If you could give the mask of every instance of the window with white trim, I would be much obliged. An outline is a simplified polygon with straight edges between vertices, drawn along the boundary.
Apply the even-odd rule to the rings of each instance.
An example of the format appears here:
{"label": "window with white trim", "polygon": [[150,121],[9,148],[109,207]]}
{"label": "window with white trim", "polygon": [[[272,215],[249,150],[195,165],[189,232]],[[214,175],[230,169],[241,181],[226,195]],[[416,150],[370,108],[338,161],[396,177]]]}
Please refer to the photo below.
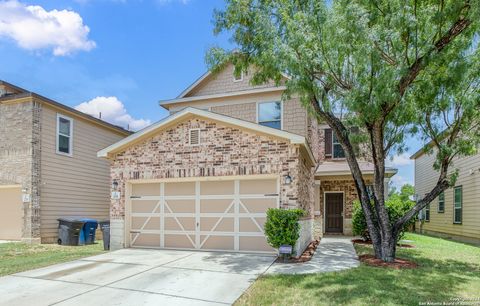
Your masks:
{"label": "window with white trim", "polygon": [[343,149],[336,136],[335,133],[332,133],[332,138],[333,158],[337,158],[342,159],[340,158],[345,158],[345,154]]}
{"label": "window with white trim", "polygon": [[56,153],[64,155],[72,156],[73,132],[73,120],[70,118],[60,114],[57,114],[56,140]]}
{"label": "window with white trim", "polygon": [[263,102],[258,104],[258,124],[278,129],[282,129],[281,119],[282,121],[282,109],[281,102],[275,101],[277,102]]}
{"label": "window with white trim", "polygon": [[458,186],[454,188],[454,223],[457,224],[461,224],[462,222],[462,215],[463,197],[462,186]]}
{"label": "window with white trim", "polygon": [[190,129],[189,132],[189,144],[192,145],[199,145],[200,143],[200,129]]}
{"label": "window with white trim", "polygon": [[445,197],[444,192],[443,192],[439,194],[438,199],[438,213],[442,213],[444,212],[445,204]]}

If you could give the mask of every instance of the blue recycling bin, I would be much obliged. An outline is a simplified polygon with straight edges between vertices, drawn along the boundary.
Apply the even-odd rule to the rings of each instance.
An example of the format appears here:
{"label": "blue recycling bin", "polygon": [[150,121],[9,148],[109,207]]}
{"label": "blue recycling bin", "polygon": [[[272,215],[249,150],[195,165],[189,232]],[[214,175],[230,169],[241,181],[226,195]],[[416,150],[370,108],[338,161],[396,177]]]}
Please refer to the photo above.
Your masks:
{"label": "blue recycling bin", "polygon": [[98,221],[94,219],[86,218],[79,218],[78,221],[84,222],[84,224],[79,236],[79,245],[92,244],[96,243],[95,242],[95,236],[96,230],[98,226]]}

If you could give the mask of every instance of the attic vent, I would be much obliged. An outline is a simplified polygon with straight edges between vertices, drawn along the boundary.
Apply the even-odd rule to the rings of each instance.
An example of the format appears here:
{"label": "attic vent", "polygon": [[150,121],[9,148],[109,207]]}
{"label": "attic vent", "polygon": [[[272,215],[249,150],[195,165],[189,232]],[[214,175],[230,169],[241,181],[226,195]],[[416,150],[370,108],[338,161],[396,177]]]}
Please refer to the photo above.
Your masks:
{"label": "attic vent", "polygon": [[189,144],[192,145],[199,145],[200,143],[200,129],[191,129],[189,132]]}

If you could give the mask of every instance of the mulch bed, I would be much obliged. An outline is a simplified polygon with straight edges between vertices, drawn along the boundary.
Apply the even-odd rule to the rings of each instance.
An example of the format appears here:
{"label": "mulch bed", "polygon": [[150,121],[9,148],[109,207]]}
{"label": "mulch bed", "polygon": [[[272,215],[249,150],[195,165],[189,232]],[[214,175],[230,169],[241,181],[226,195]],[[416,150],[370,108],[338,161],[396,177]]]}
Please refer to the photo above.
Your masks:
{"label": "mulch bed", "polygon": [[414,269],[418,267],[418,265],[414,262],[405,259],[397,258],[396,258],[394,262],[385,262],[380,259],[375,258],[373,255],[368,254],[364,254],[359,256],[359,260],[364,263],[370,266],[379,267],[384,267],[396,269]]}
{"label": "mulch bed", "polygon": [[284,261],[283,257],[278,257],[276,260],[277,263],[300,263],[310,261],[315,252],[320,241],[316,240],[311,242],[302,254],[301,256],[296,257],[292,257]]}
{"label": "mulch bed", "polygon": [[[368,245],[372,245],[372,241],[370,240],[366,241],[362,239],[352,239],[352,242],[358,244]],[[414,245],[406,244],[397,244],[398,247],[407,248],[415,248],[415,246]]]}

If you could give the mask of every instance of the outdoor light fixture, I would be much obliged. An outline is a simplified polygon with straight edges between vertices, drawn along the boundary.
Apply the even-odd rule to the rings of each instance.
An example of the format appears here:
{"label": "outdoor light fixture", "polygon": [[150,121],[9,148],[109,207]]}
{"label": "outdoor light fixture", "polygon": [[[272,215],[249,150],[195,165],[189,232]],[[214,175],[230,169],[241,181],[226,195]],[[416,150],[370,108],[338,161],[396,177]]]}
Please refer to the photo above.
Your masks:
{"label": "outdoor light fixture", "polygon": [[292,178],[289,173],[285,176],[284,184],[285,183],[286,185],[290,185],[291,184],[293,179]]}
{"label": "outdoor light fixture", "polygon": [[112,185],[112,189],[116,191],[118,187],[118,183],[117,180],[113,180]]}

